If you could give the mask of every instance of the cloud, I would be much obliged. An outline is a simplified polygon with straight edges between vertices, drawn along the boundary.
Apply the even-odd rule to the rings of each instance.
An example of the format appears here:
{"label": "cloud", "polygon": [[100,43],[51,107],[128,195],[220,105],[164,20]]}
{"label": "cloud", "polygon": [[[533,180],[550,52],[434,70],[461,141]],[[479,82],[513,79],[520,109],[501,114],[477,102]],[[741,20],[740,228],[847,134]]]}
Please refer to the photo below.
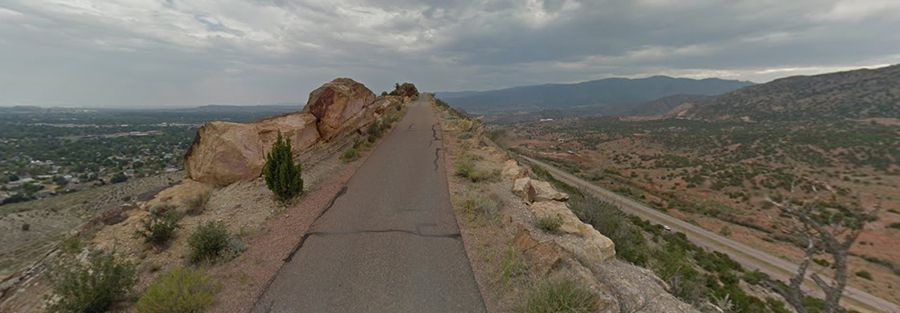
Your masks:
{"label": "cloud", "polygon": [[309,90],[339,75],[357,78],[374,90],[388,89],[395,81],[414,81],[424,90],[484,89],[536,83],[577,81],[616,76],[637,77],[661,74],[692,77],[718,77],[764,81],[787,75],[818,73],[838,69],[897,63],[900,58],[900,18],[890,13],[900,8],[891,0],[753,0],[731,1],[705,0],[582,0],[329,0],[195,0],[120,0],[7,0],[0,8],[0,105],[167,106],[190,106],[214,103],[243,104],[305,101]]}

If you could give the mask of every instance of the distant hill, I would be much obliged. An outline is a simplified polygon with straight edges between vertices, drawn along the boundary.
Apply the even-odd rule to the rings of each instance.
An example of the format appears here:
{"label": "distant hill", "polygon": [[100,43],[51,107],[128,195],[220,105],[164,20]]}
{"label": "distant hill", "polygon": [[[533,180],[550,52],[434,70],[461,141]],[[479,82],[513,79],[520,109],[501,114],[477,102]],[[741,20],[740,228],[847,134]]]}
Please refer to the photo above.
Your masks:
{"label": "distant hill", "polygon": [[162,109],[164,110],[182,112],[213,113],[245,113],[262,112],[283,113],[296,111],[300,111],[304,105],[296,103],[277,103],[279,104],[257,105],[210,105],[188,108],[166,109]]}
{"label": "distant hill", "polygon": [[605,115],[622,116],[648,116],[663,115],[671,111],[680,105],[687,103],[695,103],[707,101],[714,98],[714,96],[698,95],[672,95],[641,103],[619,105],[611,106],[605,110]]}
{"label": "distant hill", "polygon": [[664,76],[654,76],[640,79],[612,78],[571,84],[551,84],[517,87],[486,91],[437,92],[436,96],[452,105],[470,112],[479,113],[522,111],[537,111],[551,109],[585,108],[587,107],[596,108],[603,114],[603,108],[613,108],[617,111],[623,111],[622,106],[643,103],[665,97],[677,95],[703,95],[708,96],[721,94],[751,85],[750,82],[710,78],[700,80],[684,78],[675,78]]}
{"label": "distant hill", "polygon": [[768,83],[750,86],[713,98],[697,103],[687,110],[679,112],[678,116],[705,119],[734,119],[747,118],[760,121],[777,120],[833,120],[884,117],[900,118],[900,64],[876,69],[864,69],[810,76],[798,76],[779,79]]}

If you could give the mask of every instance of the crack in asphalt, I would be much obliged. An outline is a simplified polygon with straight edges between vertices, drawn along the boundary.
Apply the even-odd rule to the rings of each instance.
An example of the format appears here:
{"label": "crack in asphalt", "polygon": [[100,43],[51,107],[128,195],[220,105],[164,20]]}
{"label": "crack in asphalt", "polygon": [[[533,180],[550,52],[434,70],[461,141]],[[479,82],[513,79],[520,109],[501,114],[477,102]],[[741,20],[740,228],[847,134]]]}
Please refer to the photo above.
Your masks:
{"label": "crack in asphalt", "polygon": [[[345,184],[336,194],[330,201],[329,204],[313,221],[316,221],[330,209],[333,207],[337,199],[344,195],[347,192],[348,188]],[[306,240],[309,236],[311,232],[307,232],[300,240],[297,244],[292,250],[290,254],[282,261],[286,262],[290,262],[296,254],[302,247]],[[309,227],[312,228],[312,225]]]}
{"label": "crack in asphalt", "polygon": [[407,130],[411,130],[414,125],[414,123],[411,123],[407,129]]}
{"label": "crack in asphalt", "polygon": [[434,169],[436,172],[438,169],[439,152],[441,151],[441,148],[439,147],[435,149],[435,157],[433,161]]}
{"label": "crack in asphalt", "polygon": [[326,236],[355,235],[360,234],[385,233],[398,233],[411,235],[420,237],[433,238],[461,238],[461,233],[437,234],[425,234],[415,231],[406,230],[402,229],[384,229],[382,230],[360,230],[356,231],[334,232],[311,232],[307,235]]}

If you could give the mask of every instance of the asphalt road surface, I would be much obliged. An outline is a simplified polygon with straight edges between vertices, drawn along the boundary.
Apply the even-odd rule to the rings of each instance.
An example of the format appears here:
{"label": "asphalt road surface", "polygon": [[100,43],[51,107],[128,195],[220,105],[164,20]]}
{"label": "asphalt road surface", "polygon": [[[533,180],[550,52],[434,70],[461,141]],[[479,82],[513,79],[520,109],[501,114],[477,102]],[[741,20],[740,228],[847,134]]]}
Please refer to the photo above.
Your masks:
{"label": "asphalt road surface", "polygon": [[[586,191],[601,199],[617,205],[625,212],[630,213],[657,224],[667,225],[675,231],[682,232],[694,243],[712,250],[727,254],[733,259],[747,268],[756,269],[768,274],[774,278],[786,281],[795,271],[798,265],[744,244],[719,235],[651,208],[643,204],[593,184],[544,162],[520,155],[527,161],[545,168],[557,179]],[[843,306],[862,312],[883,312],[900,313],[900,306],[853,287],[846,287],[842,302]],[[811,280],[807,279],[805,288],[808,292],[821,293]]]}
{"label": "asphalt road surface", "polygon": [[299,248],[282,268],[254,308],[254,312],[484,312],[485,308],[466,255],[450,202],[445,173],[440,130],[430,97],[424,95],[410,105],[407,113],[376,147],[348,183],[346,189],[326,212],[316,220]]}

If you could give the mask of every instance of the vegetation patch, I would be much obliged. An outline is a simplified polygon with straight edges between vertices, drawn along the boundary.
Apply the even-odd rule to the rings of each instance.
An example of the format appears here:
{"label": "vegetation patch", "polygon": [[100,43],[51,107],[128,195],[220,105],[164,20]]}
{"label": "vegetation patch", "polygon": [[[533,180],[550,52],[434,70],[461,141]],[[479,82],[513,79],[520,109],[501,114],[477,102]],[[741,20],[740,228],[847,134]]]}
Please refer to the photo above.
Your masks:
{"label": "vegetation patch", "polygon": [[855,272],[855,275],[861,278],[869,280],[873,280],[873,277],[871,273],[867,271],[863,270],[862,270]]}
{"label": "vegetation patch", "polygon": [[138,313],[187,313],[202,312],[212,305],[217,288],[210,277],[202,271],[188,268],[177,268],[167,273],[152,283],[137,302],[136,308]]}
{"label": "vegetation patch", "polygon": [[346,163],[348,163],[358,159],[359,157],[359,151],[354,147],[351,148],[346,150],[341,156],[341,160]]}
{"label": "vegetation patch", "polygon": [[544,216],[537,219],[535,223],[538,228],[548,233],[552,233],[554,234],[559,232],[559,229],[563,223],[563,221],[561,217],[557,215],[552,216]]}
{"label": "vegetation patch", "polygon": [[216,221],[212,221],[200,225],[191,235],[188,242],[191,252],[191,261],[195,263],[202,262],[211,262],[221,256],[229,246],[230,242],[230,236],[224,223]]}
{"label": "vegetation patch", "polygon": [[174,235],[176,229],[180,227],[178,224],[180,217],[178,213],[174,211],[166,211],[159,213],[152,213],[141,221],[141,228],[135,232],[135,237],[143,238],[145,242],[158,246],[164,246]]}
{"label": "vegetation patch", "polygon": [[123,299],[130,291],[136,281],[135,266],[129,262],[117,260],[112,252],[92,251],[89,256],[87,262],[81,262],[73,256],[64,258],[50,270],[49,276],[55,296],[48,306],[48,311],[55,313],[86,312],[105,312],[115,302]]}
{"label": "vegetation patch", "polygon": [[560,312],[573,313],[582,313],[593,312],[596,306],[597,296],[585,288],[570,280],[564,280],[560,281],[545,281],[538,285],[527,297],[525,305],[519,311],[523,313],[556,313]]}
{"label": "vegetation patch", "polygon": [[468,216],[473,220],[479,220],[487,222],[492,222],[496,221],[499,215],[500,205],[499,201],[490,195],[485,195],[483,191],[469,189],[463,193],[460,205],[466,214]]}

